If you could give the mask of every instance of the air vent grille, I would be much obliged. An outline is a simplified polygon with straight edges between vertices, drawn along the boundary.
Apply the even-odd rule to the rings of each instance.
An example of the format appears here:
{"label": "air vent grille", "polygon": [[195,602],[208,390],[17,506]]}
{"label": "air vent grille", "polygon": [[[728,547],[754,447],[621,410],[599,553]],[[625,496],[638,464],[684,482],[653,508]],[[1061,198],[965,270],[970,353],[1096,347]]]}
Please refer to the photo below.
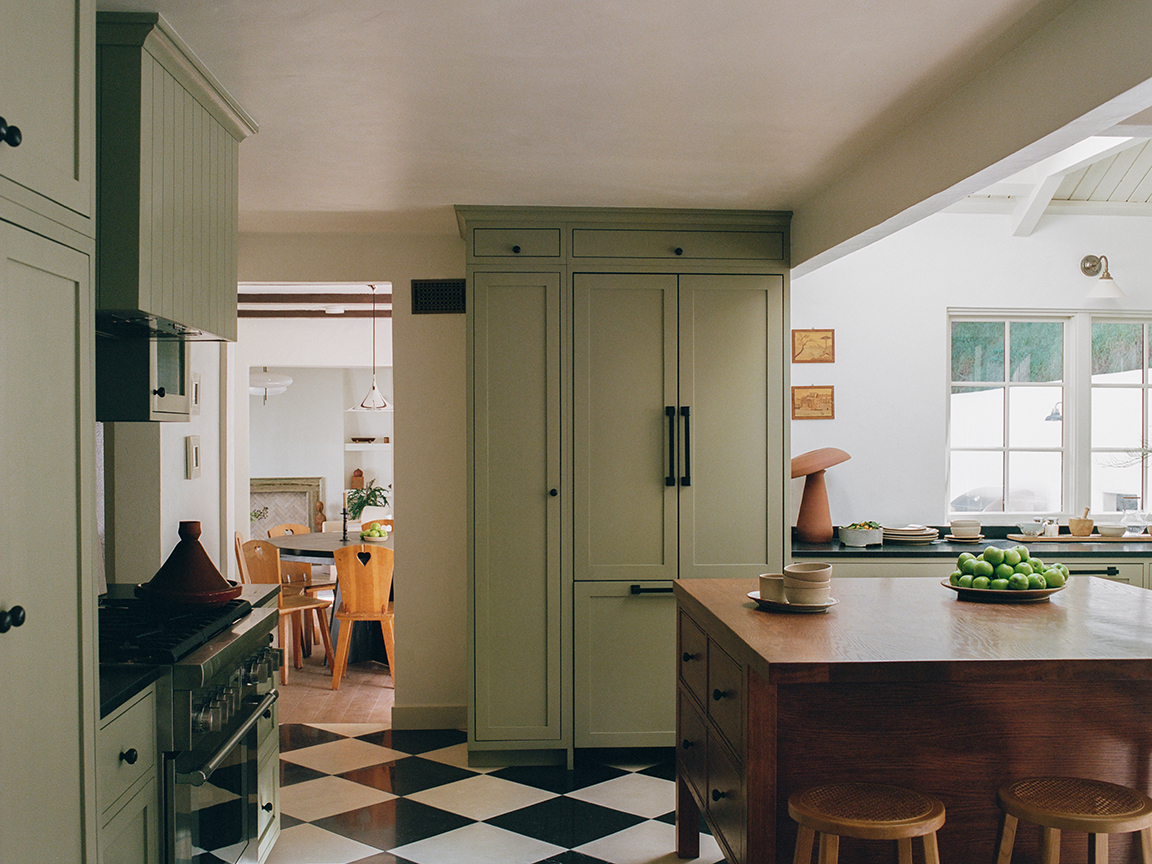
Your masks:
{"label": "air vent grille", "polygon": [[465,279],[428,279],[424,280],[412,280],[412,314],[433,314],[448,313],[463,314],[466,310]]}

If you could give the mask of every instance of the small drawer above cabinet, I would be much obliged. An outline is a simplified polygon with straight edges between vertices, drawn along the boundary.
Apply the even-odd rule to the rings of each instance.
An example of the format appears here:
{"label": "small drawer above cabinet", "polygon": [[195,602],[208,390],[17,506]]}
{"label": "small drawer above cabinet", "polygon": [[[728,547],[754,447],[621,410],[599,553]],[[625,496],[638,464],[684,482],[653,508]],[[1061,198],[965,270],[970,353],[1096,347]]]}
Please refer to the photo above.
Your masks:
{"label": "small drawer above cabinet", "polygon": [[500,229],[476,228],[473,232],[473,255],[478,258],[485,257],[525,258],[530,257],[560,257],[560,229]]}
{"label": "small drawer above cabinet", "polygon": [[573,229],[572,258],[611,258],[752,260],[779,261],[785,258],[784,233],[771,231],[723,231],[583,229]]}
{"label": "small drawer above cabinet", "polygon": [[141,777],[153,771],[156,759],[155,688],[150,688],[115,714],[101,726],[97,738],[97,793],[98,809],[102,813]]}
{"label": "small drawer above cabinet", "polygon": [[686,615],[680,614],[679,642],[679,661],[680,677],[689,691],[702,705],[706,705],[707,671],[707,638],[701,629]]}

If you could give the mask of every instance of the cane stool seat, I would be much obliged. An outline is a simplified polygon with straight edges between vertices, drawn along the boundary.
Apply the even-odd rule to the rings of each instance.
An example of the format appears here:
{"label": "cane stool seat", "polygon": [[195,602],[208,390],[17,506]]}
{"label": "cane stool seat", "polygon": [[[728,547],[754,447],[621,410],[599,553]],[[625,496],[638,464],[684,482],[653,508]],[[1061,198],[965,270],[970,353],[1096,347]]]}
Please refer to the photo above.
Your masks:
{"label": "cane stool seat", "polygon": [[1065,777],[1039,777],[1019,780],[1007,784],[998,791],[998,802],[1003,812],[996,864],[1007,864],[1011,859],[1018,820],[1022,820],[1040,826],[1040,864],[1058,864],[1060,853],[1060,832],[1065,830],[1089,833],[1089,862],[1104,864],[1108,858],[1108,834],[1140,832],[1141,861],[1152,864],[1152,798],[1125,786],[1092,779]]}
{"label": "cane stool seat", "polygon": [[924,859],[927,864],[940,864],[935,831],[946,821],[944,804],[934,797],[901,787],[872,783],[847,782],[822,785],[796,792],[788,798],[789,815],[800,825],[794,860],[795,864],[810,863],[814,841],[819,834],[818,864],[837,864],[840,837],[896,841],[899,864],[912,864],[911,837],[922,837],[924,846]]}

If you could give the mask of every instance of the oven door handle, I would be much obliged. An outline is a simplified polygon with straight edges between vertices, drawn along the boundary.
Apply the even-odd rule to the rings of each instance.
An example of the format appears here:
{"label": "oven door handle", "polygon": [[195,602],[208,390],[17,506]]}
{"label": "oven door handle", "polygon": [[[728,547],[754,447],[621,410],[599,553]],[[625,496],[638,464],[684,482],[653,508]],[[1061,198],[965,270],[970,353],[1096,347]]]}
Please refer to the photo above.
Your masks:
{"label": "oven door handle", "polygon": [[205,762],[200,768],[186,773],[176,773],[175,778],[176,783],[184,785],[200,786],[204,784],[246,734],[257,724],[261,717],[277,700],[279,695],[278,690],[271,690],[245,720],[220,746]]}

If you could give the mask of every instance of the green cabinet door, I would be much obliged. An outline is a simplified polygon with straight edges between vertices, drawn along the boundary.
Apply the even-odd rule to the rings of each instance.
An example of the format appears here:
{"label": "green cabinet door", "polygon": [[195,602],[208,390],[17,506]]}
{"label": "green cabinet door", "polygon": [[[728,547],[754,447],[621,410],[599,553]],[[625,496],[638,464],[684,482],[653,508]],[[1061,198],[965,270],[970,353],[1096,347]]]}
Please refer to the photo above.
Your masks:
{"label": "green cabinet door", "polygon": [[525,746],[532,742],[560,743],[562,732],[561,684],[560,467],[560,276],[553,273],[475,273],[471,303],[472,395],[472,582],[471,611],[474,633],[472,664],[473,704],[471,742]]}

